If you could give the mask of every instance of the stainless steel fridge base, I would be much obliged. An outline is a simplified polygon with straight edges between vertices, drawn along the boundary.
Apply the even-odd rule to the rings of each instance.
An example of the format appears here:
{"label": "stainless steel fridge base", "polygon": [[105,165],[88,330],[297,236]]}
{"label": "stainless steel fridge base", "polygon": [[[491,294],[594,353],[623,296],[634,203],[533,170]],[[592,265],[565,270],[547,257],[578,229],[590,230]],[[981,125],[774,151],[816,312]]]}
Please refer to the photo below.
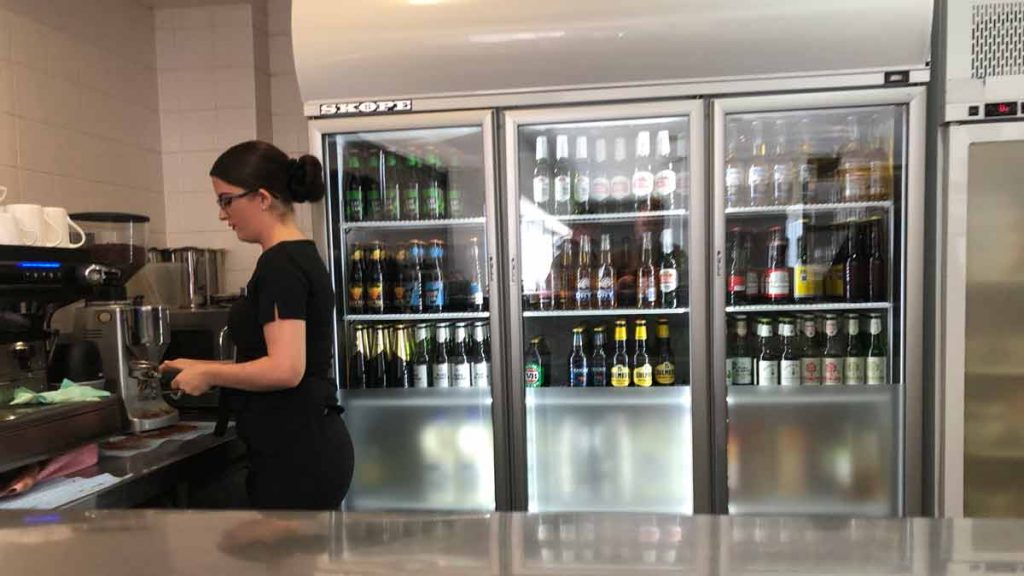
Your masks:
{"label": "stainless steel fridge base", "polygon": [[372,229],[370,230],[393,229],[446,228],[484,226],[486,222],[486,217],[473,217],[469,218],[426,220],[401,220],[379,221],[368,221],[345,223],[343,228],[346,232],[350,231]]}
{"label": "stainless steel fridge base", "polygon": [[570,317],[583,317],[598,316],[602,317],[613,316],[637,316],[660,315],[681,315],[689,313],[689,308],[666,308],[644,309],[629,308],[627,309],[566,310],[540,311],[526,311],[521,315],[525,318],[547,318]]}
{"label": "stainless steel fridge base", "polygon": [[400,321],[423,322],[472,320],[488,319],[492,316],[489,312],[450,312],[432,313],[427,312],[421,313],[379,314],[351,314],[344,317],[344,322],[383,322]]}

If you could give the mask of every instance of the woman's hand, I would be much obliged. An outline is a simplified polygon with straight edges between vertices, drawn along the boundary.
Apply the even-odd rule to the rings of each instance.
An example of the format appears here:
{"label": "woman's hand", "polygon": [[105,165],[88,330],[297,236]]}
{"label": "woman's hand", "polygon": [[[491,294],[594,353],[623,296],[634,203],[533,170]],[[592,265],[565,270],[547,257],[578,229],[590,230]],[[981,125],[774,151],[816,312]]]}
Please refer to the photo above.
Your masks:
{"label": "woman's hand", "polygon": [[159,368],[161,373],[178,371],[177,375],[171,383],[171,389],[180,390],[191,396],[199,396],[207,392],[214,385],[210,368],[213,363],[201,360],[185,359],[177,359],[163,362]]}

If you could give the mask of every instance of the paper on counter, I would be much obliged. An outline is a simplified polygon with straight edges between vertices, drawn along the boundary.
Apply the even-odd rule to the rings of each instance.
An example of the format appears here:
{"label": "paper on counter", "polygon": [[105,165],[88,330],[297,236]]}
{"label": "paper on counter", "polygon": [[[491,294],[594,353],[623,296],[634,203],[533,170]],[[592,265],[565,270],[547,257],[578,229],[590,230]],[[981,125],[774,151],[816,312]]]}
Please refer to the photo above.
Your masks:
{"label": "paper on counter", "polygon": [[[146,432],[138,436],[144,441],[140,446],[126,449],[116,449],[106,448],[100,442],[100,454],[106,456],[123,458],[153,450],[167,440],[185,441],[197,438],[204,435],[212,434],[216,426],[215,422],[180,422],[197,428],[164,437],[148,437]],[[129,437],[122,435],[109,438],[104,442],[110,442]]]}
{"label": "paper on counter", "polygon": [[55,509],[100,491],[116,484],[131,476],[120,478],[108,473],[104,473],[90,478],[68,477],[52,479],[36,486],[28,492],[22,495],[7,499],[0,500],[0,509]]}

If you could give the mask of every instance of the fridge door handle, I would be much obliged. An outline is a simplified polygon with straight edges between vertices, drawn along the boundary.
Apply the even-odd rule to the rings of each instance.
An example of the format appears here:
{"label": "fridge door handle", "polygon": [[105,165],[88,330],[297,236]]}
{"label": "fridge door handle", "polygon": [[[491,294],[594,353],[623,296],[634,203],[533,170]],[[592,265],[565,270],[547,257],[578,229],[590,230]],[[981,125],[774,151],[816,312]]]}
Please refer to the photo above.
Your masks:
{"label": "fridge door handle", "polygon": [[723,263],[722,252],[720,249],[716,251],[716,276],[721,277],[723,272],[722,271]]}

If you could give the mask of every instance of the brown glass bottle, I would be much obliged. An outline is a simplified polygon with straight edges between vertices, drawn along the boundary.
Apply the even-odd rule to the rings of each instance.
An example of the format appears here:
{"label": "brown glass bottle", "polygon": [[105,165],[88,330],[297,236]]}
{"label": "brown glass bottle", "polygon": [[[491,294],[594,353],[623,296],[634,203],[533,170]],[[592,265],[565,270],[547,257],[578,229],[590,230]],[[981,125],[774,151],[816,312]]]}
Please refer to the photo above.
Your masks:
{"label": "brown glass bottle", "polygon": [[658,304],[658,280],[653,262],[652,233],[648,231],[642,234],[641,261],[637,269],[637,305],[641,308],[655,308]]}
{"label": "brown glass bottle", "polygon": [[744,234],[742,228],[734,227],[729,230],[727,264],[727,294],[726,299],[728,305],[741,305],[747,303],[747,266],[746,253],[744,247]]}
{"label": "brown glass bottle", "polygon": [[876,220],[870,226],[870,251],[868,259],[868,300],[872,302],[882,302],[887,300],[887,293],[885,267],[885,258],[882,250],[881,229],[881,222]]}
{"label": "brown glass bottle", "polygon": [[617,277],[611,251],[611,239],[609,234],[602,234],[600,248],[600,263],[597,275],[597,287],[596,291],[597,301],[597,308],[602,309],[615,309],[617,302],[617,296],[616,292],[617,284]]}
{"label": "brown glass bottle", "polygon": [[575,300],[576,308],[583,310],[591,309],[593,305],[593,286],[594,288],[593,268],[591,264],[591,243],[589,235],[582,235],[580,239],[580,244],[578,258],[578,264],[575,277]]}
{"label": "brown glass bottle", "polygon": [[771,304],[789,302],[791,295],[791,286],[789,269],[787,263],[788,240],[779,226],[773,226],[769,231],[769,240],[767,256],[767,265],[765,273],[765,292],[764,299]]}
{"label": "brown glass bottle", "polygon": [[557,308],[563,310],[571,310],[576,308],[575,299],[576,283],[575,264],[573,256],[573,243],[571,237],[566,237],[562,243],[561,263],[559,269],[557,288]]}
{"label": "brown glass bottle", "polygon": [[844,267],[843,276],[843,299],[847,302],[863,302],[867,300],[868,292],[868,259],[862,251],[862,243],[857,224],[851,220],[848,227],[847,242],[847,256]]}

